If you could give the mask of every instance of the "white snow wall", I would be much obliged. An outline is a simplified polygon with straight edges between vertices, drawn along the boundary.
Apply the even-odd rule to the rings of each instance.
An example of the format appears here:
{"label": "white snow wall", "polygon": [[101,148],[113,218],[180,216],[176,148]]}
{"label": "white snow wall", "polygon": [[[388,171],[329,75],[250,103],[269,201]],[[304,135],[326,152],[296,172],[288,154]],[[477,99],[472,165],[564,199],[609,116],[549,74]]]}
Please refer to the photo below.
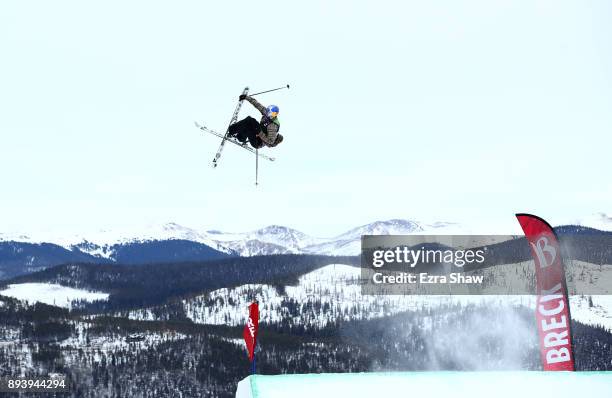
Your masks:
{"label": "white snow wall", "polygon": [[284,375],[273,376],[259,375],[247,377],[238,384],[236,398],[336,398],[340,397],[365,398],[423,397],[434,398],[522,398],[526,397],[571,398],[586,396],[590,398],[612,398],[612,372],[546,372],[510,371],[508,372],[413,372]]}

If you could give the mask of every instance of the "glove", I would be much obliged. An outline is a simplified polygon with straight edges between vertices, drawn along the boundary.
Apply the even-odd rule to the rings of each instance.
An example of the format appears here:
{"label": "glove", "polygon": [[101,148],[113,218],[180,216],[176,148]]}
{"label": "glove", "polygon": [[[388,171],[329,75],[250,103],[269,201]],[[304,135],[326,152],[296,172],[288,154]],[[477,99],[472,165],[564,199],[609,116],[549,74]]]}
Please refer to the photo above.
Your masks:
{"label": "glove", "polygon": [[242,94],[239,96],[239,101],[240,101],[244,100],[247,96],[248,95]]}

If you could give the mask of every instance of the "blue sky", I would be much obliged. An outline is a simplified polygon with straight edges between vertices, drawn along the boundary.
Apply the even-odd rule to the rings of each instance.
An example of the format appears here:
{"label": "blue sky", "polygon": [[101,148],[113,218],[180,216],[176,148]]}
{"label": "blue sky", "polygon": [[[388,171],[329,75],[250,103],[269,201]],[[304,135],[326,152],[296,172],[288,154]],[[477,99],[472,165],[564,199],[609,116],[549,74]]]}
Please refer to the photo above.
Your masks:
{"label": "blue sky", "polygon": [[[316,235],[332,235],[355,225],[389,217],[497,224],[512,223],[516,211],[535,212],[555,224],[597,212],[611,213],[612,84],[611,5],[608,1],[420,1],[204,2],[108,1],[100,3],[73,1],[15,1],[4,3],[0,12],[0,132],[2,139],[2,230],[32,231],[51,228],[69,231],[172,221],[195,227],[242,231],[274,223],[292,226]],[[292,89],[259,97],[262,102],[279,104],[284,143],[274,150],[276,164],[260,163],[260,187],[254,187],[254,158],[238,148],[227,147],[218,170],[209,166],[219,141],[214,137],[201,135],[193,126],[194,119],[221,131],[226,127],[238,95],[247,84],[256,92],[288,83]],[[257,112],[246,104],[240,117]]]}

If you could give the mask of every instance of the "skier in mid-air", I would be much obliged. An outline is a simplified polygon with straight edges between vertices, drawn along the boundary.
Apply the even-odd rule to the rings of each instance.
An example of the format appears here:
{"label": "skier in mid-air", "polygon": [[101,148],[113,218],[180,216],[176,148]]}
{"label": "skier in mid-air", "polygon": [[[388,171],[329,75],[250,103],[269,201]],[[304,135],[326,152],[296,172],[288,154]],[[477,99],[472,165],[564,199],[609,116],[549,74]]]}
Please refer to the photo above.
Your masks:
{"label": "skier in mid-air", "polygon": [[260,122],[249,116],[242,120],[231,125],[228,130],[228,137],[234,137],[243,144],[248,140],[253,148],[260,148],[264,146],[275,147],[283,141],[283,136],[278,133],[280,126],[278,119],[279,108],[275,104],[265,107],[253,98],[244,94],[239,97],[239,101],[246,100],[259,110],[262,115]]}

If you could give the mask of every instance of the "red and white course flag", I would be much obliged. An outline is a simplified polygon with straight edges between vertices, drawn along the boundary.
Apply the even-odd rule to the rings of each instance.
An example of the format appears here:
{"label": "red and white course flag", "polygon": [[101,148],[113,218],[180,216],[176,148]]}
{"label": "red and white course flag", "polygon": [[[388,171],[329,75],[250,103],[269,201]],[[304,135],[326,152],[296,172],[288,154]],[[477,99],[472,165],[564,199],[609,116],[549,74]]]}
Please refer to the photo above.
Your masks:
{"label": "red and white course flag", "polygon": [[258,304],[255,302],[249,306],[249,316],[246,324],[243,331],[243,337],[245,341],[247,348],[250,362],[252,362],[254,358],[254,352],[257,340],[259,316]]}
{"label": "red and white course flag", "polygon": [[550,225],[544,220],[536,216],[528,214],[516,214],[518,220],[529,243],[535,264],[537,298],[536,305],[536,318],[538,330],[542,364],[545,371],[575,371],[570,322],[571,321],[564,267],[561,256],[560,246],[556,234]]}

